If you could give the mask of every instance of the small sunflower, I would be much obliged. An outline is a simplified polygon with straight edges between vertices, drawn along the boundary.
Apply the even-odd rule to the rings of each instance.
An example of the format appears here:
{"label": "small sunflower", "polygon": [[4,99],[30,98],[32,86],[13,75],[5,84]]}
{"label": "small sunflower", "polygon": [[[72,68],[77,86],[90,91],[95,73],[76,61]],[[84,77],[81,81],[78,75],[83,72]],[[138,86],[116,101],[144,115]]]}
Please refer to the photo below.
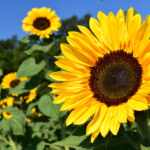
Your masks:
{"label": "small sunflower", "polygon": [[1,86],[3,89],[13,88],[17,86],[23,81],[25,81],[29,79],[26,77],[22,77],[18,78],[15,72],[11,72],[13,73],[9,73],[3,77],[2,81]]}
{"label": "small sunflower", "polygon": [[14,102],[14,98],[12,97],[7,97],[7,98],[0,100],[0,107],[5,108],[6,107],[13,106]]}
{"label": "small sunflower", "polygon": [[22,100],[26,103],[30,103],[31,102],[36,98],[37,94],[37,89],[35,88],[21,95],[21,100]]}
{"label": "small sunflower", "polygon": [[31,110],[32,117],[41,117],[42,115],[39,111],[37,107],[33,107]]}
{"label": "small sunflower", "polygon": [[60,20],[55,11],[49,8],[43,7],[41,8],[34,8],[30,11],[29,11],[27,15],[23,20],[22,27],[24,31],[29,32],[32,34],[39,36],[41,38],[49,38],[50,35],[54,32],[58,31],[59,27],[60,29],[61,24]]}
{"label": "small sunflower", "polygon": [[140,111],[147,110],[149,101],[147,97],[150,92],[150,39],[149,41],[150,33],[150,16],[143,22],[140,14],[136,13],[133,8],[129,8],[126,14],[121,8],[116,15],[111,12],[107,15],[100,11],[97,16],[98,19],[90,18],[89,23],[89,29],[83,26],[78,26],[80,32],[69,32],[67,39],[68,43],[62,43],[61,48],[63,56],[59,57],[56,63],[57,66],[63,69],[63,70],[49,74],[50,76],[59,82],[51,83],[52,92],[55,96],[54,103],[63,103],[61,110],[64,111],[71,111],[71,112],[66,121],[66,125],[74,124],[79,125],[89,121],[86,130],[86,134],[91,136],[92,143],[100,133],[104,138],[110,131],[113,135],[117,135],[121,124],[135,121],[134,111]]}
{"label": "small sunflower", "polygon": [[2,113],[3,117],[7,120],[11,119],[12,117],[12,113],[10,112],[5,111],[3,112]]}

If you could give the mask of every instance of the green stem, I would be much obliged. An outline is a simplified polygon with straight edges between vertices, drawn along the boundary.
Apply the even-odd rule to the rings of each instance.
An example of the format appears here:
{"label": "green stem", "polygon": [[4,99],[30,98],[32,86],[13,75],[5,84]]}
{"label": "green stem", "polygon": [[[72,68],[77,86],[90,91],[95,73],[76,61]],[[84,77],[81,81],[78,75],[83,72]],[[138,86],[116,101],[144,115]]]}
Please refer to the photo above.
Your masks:
{"label": "green stem", "polygon": [[16,144],[14,142],[11,137],[8,137],[9,141],[9,144],[12,148],[12,150],[17,150]]}
{"label": "green stem", "polygon": [[64,148],[65,150],[69,150],[70,148],[68,146],[64,146]]}
{"label": "green stem", "polygon": [[0,135],[0,140],[6,143],[7,144],[9,144],[9,141],[5,138],[1,136]]}

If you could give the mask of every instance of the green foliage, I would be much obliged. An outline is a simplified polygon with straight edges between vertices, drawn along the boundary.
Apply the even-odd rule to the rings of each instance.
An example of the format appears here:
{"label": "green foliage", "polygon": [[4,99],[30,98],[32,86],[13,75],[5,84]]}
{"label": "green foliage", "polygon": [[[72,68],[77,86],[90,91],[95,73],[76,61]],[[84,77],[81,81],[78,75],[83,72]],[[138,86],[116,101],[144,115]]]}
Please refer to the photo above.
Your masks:
{"label": "green foliage", "polygon": [[53,143],[53,145],[55,145],[59,147],[72,148],[78,149],[80,147],[78,147],[82,142],[83,141],[88,137],[84,136],[70,136],[68,137],[67,137],[60,141]]}
{"label": "green foliage", "polygon": [[29,55],[31,55],[33,52],[38,51],[46,53],[49,52],[49,51],[54,44],[52,42],[51,44],[44,46],[43,46],[36,44],[32,46],[32,47],[27,50],[26,51],[25,53]]}
{"label": "green foliage", "polygon": [[38,103],[38,107],[41,112],[45,115],[52,118],[52,119],[59,120],[59,111],[57,106],[52,103],[52,98],[48,95],[44,95],[39,99]]}
{"label": "green foliage", "polygon": [[35,59],[31,57],[32,58],[29,58],[23,61],[23,62],[20,66],[17,73],[18,77],[24,76],[29,77],[31,77],[39,73],[45,66],[46,65],[44,60],[43,59],[40,63],[36,64]]}
{"label": "green foliage", "polygon": [[[136,123],[132,124],[124,124],[121,128],[119,134],[116,136],[108,135],[104,140],[102,137],[98,137],[94,143],[90,143],[89,137],[85,135],[85,126],[74,126],[66,127],[65,125],[66,113],[59,111],[59,106],[53,105],[53,97],[50,93],[50,88],[47,87],[52,81],[48,75],[51,72],[59,70],[55,65],[56,56],[60,54],[60,43],[65,41],[65,37],[68,31],[77,29],[76,24],[87,25],[89,15],[87,15],[83,18],[79,19],[75,16],[63,21],[62,26],[59,32],[51,36],[50,39],[40,39],[36,36],[27,36],[18,40],[15,36],[9,39],[0,41],[0,76],[1,82],[5,75],[11,72],[16,72],[18,78],[23,77],[28,77],[28,79],[11,88],[7,89],[0,88],[0,101],[8,97],[13,97],[14,99],[13,105],[4,107],[0,105],[0,150],[150,150],[150,112],[148,111],[141,113],[136,113]],[[36,89],[36,96],[29,102],[26,101],[27,93],[33,89]],[[3,112],[7,112],[12,115],[10,118],[4,117]]]}
{"label": "green foliage", "polygon": [[7,133],[8,132],[13,132],[14,135],[23,135],[25,131],[25,116],[23,112],[17,108],[13,107],[9,107],[11,108],[7,108],[2,111],[10,112],[12,115],[13,116],[9,119],[3,119],[1,122],[1,127],[0,129],[5,132]]}

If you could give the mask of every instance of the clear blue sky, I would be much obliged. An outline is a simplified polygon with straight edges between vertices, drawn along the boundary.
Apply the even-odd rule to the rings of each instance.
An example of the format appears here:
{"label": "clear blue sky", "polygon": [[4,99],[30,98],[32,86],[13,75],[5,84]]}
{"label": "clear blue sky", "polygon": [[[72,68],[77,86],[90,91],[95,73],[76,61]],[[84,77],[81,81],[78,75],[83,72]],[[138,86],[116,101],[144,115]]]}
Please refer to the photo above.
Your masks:
{"label": "clear blue sky", "polygon": [[10,37],[15,34],[19,36],[20,37],[26,34],[21,30],[21,22],[28,10],[29,10],[33,7],[39,7],[43,6],[50,7],[56,10],[56,11],[61,18],[67,18],[73,15],[78,15],[76,16],[82,17],[84,14],[89,13],[93,16],[96,16],[96,13],[100,10],[102,10],[107,13],[108,11],[112,11],[116,12],[119,8],[127,9],[128,7],[133,6],[144,16],[150,14],[150,1],[148,0],[1,0],[0,3],[0,39],[4,39],[5,38]]}

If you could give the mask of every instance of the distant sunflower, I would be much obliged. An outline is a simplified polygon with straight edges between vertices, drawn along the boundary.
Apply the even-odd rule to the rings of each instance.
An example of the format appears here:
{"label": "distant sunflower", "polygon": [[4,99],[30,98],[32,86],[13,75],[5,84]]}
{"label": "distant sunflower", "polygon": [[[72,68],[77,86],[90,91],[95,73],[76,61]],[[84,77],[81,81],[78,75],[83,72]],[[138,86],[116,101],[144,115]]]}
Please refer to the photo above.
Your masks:
{"label": "distant sunflower", "polygon": [[12,117],[12,113],[10,112],[5,111],[3,112],[2,113],[3,117],[7,120],[11,119]]}
{"label": "distant sunflower", "polygon": [[49,38],[50,35],[54,32],[58,31],[59,27],[60,29],[61,24],[60,20],[55,11],[49,8],[43,7],[41,8],[34,8],[30,11],[29,11],[27,15],[23,20],[22,27],[24,31],[29,32],[32,34],[39,36],[41,38]]}
{"label": "distant sunflower", "polygon": [[7,97],[4,99],[0,100],[0,107],[5,108],[6,107],[13,106],[14,102],[14,98],[12,97]]}
{"label": "distant sunflower", "polygon": [[32,116],[35,117],[41,117],[41,115],[42,115],[36,107],[33,107],[31,110]]}
{"label": "distant sunflower", "polygon": [[63,55],[56,60],[56,65],[63,69],[63,70],[49,74],[51,77],[60,82],[53,83],[49,86],[52,88],[52,93],[56,95],[54,102],[57,103],[63,103],[61,110],[64,111],[71,111],[71,112],[66,121],[67,125],[73,124],[78,125],[82,124],[89,120],[86,130],[87,135],[91,135],[91,141],[93,142],[100,133],[104,138],[111,131],[112,134],[117,135],[121,124],[129,121],[133,122],[135,120],[134,111],[142,111],[148,109],[148,101],[147,97],[150,92],[150,39],[149,41],[150,33],[150,16],[143,23],[140,14],[135,14],[134,9],[130,8],[125,15],[121,9],[115,14],[111,12],[107,15],[102,12],[98,12],[98,19],[90,18],[89,25],[89,29],[83,26],[78,26],[80,31],[81,32],[70,32],[67,38],[68,44],[61,44],[61,48]]}
{"label": "distant sunflower", "polygon": [[21,96],[21,100],[22,100],[26,103],[30,103],[31,102],[36,98],[37,94],[37,89],[35,88],[31,90],[22,94]]}
{"label": "distant sunflower", "polygon": [[3,77],[2,81],[1,86],[3,89],[13,88],[19,85],[22,81],[25,81],[29,78],[25,77],[20,77],[19,79],[14,71],[13,73],[9,73]]}

